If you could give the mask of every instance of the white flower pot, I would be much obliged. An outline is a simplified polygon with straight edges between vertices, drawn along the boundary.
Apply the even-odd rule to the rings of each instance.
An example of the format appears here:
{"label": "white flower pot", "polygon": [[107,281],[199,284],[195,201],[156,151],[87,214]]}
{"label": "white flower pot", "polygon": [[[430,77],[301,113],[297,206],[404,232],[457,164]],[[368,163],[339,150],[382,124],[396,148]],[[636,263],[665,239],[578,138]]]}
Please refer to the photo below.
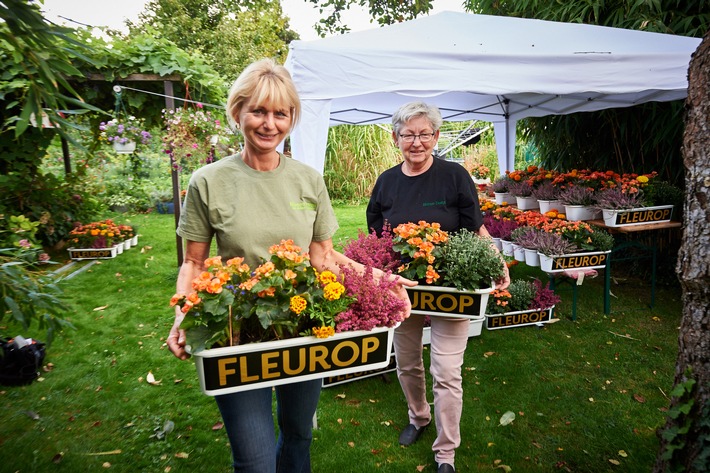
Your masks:
{"label": "white flower pot", "polygon": [[673,208],[673,205],[662,205],[664,206],[645,207],[620,210],[602,210],[605,226],[612,227],[633,226],[646,224],[667,222],[671,220]]}
{"label": "white flower pot", "polygon": [[552,210],[557,210],[558,212],[563,209],[563,207],[558,200],[538,200],[539,209],[540,213],[546,213]]}
{"label": "white flower pot", "polygon": [[489,178],[479,179],[481,178],[472,177],[473,180],[476,185],[480,186],[484,186],[490,184],[491,182]]}
{"label": "white flower pot", "polygon": [[504,193],[494,192],[496,204],[501,205],[504,203],[511,203],[512,195],[509,193]]}
{"label": "white flower pot", "polygon": [[193,353],[201,389],[204,394],[212,396],[292,383],[338,375],[385,368],[390,362],[394,329],[382,327],[367,331],[354,331],[337,333],[332,337],[321,339],[311,336],[203,350]]}
{"label": "white flower pot", "polygon": [[548,256],[538,252],[541,270],[548,273],[553,273],[562,272],[566,270],[580,270],[604,268],[608,260],[610,251],[604,252],[591,252],[575,253],[564,255]]}
{"label": "white flower pot", "polygon": [[138,236],[136,235],[131,238],[131,246],[137,246],[138,242]]}
{"label": "white flower pot", "polygon": [[514,259],[520,262],[525,262],[526,258],[525,257],[525,249],[517,244],[514,243],[512,244],[513,248]]}
{"label": "white flower pot", "polygon": [[524,249],[525,257],[525,263],[529,266],[536,267],[540,267],[540,261],[539,256],[537,250],[533,249],[528,249]]}
{"label": "white flower pot", "polygon": [[537,200],[533,197],[529,196],[525,197],[516,196],[517,206],[520,210],[530,210],[539,209],[539,204]]}
{"label": "white flower pot", "polygon": [[597,219],[601,217],[601,212],[595,209],[590,206],[572,205],[564,205],[566,219],[569,221],[580,221],[593,220]]}
{"label": "white flower pot", "polygon": [[113,246],[116,250],[116,254],[119,255],[123,253],[124,249],[124,244],[125,243],[121,242]]}
{"label": "white flower pot", "polygon": [[492,237],[493,242],[497,249],[500,251],[502,250],[502,243],[500,238],[496,237]]}
{"label": "white flower pot", "polygon": [[512,256],[514,255],[513,251],[512,242],[510,241],[505,240],[501,239],[502,247],[502,253],[507,256]]}
{"label": "white flower pot", "polygon": [[482,321],[489,295],[495,289],[492,282],[492,287],[473,291],[460,291],[455,288],[422,284],[414,287],[405,287],[412,306],[411,314],[473,319]]}
{"label": "white flower pot", "polygon": [[127,250],[131,248],[131,240],[129,239],[122,241],[124,248],[124,250]]}

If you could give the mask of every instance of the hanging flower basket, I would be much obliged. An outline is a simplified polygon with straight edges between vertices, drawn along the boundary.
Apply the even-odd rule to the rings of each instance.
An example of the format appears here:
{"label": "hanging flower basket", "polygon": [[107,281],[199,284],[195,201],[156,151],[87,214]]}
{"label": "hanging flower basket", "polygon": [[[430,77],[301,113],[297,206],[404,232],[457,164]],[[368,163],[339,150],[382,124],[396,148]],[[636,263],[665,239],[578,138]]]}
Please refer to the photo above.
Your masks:
{"label": "hanging flower basket", "polygon": [[520,311],[501,313],[503,314],[486,314],[486,329],[493,330],[533,325],[549,322],[552,318],[555,305],[546,309],[539,309]]}
{"label": "hanging flower basket", "polygon": [[671,220],[673,208],[673,205],[662,205],[664,206],[644,207],[620,210],[611,210],[603,209],[602,212],[605,225],[609,227],[617,227],[641,225],[646,224],[667,222]]}
{"label": "hanging flower basket", "polygon": [[597,269],[605,267],[609,257],[610,251],[604,251],[602,252],[592,252],[574,253],[562,255],[550,256],[539,253],[540,265],[542,271],[549,273],[553,273],[562,272],[568,270],[576,270]]}
{"label": "hanging flower basket", "polygon": [[383,369],[389,365],[393,339],[394,328],[379,327],[368,331],[359,331],[341,332],[325,339],[310,336],[258,343],[202,350],[194,354],[201,389],[204,394],[212,396],[328,377],[335,377],[363,371]]}

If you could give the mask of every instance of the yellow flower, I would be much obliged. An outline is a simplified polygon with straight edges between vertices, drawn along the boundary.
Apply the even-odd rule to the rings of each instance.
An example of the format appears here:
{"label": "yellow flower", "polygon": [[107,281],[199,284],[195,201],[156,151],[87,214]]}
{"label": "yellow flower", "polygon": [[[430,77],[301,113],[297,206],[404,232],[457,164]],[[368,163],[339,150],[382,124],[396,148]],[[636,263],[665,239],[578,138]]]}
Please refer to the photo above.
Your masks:
{"label": "yellow flower", "polygon": [[327,326],[324,326],[320,327],[314,327],[313,330],[313,334],[318,338],[327,338],[334,335],[335,331],[333,327]]}
{"label": "yellow flower", "polygon": [[637,177],[637,181],[641,183],[647,183],[649,180],[647,176],[643,175]]}
{"label": "yellow flower", "polygon": [[331,301],[339,299],[341,295],[345,292],[345,287],[341,283],[337,282],[332,282],[327,284],[324,288],[324,299]]}
{"label": "yellow flower", "polygon": [[337,278],[335,274],[330,271],[326,270],[319,274],[319,281],[324,285],[337,281]]}
{"label": "yellow flower", "polygon": [[305,309],[307,305],[307,301],[303,297],[299,296],[295,296],[290,299],[290,310],[297,314],[301,314]]}

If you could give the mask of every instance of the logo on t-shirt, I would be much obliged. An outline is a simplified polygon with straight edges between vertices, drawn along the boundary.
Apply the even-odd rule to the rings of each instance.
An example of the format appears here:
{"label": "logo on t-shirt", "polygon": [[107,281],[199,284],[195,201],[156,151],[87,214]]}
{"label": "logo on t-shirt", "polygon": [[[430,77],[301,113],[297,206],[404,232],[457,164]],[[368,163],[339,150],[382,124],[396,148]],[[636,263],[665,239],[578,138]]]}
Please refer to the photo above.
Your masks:
{"label": "logo on t-shirt", "polygon": [[316,210],[316,204],[311,202],[290,202],[290,207],[294,210]]}
{"label": "logo on t-shirt", "polygon": [[441,201],[425,202],[421,205],[424,207],[429,207],[442,206],[442,207],[446,205],[446,201],[444,200],[439,200]]}

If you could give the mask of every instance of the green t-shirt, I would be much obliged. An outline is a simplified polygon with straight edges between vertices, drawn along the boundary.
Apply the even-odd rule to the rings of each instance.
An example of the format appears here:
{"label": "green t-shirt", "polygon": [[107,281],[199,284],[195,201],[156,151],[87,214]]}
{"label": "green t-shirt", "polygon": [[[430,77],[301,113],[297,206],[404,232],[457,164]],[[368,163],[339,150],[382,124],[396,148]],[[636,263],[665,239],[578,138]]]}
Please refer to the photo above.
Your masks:
{"label": "green t-shirt", "polygon": [[307,253],[311,241],[322,241],[331,238],[339,227],[322,177],[317,171],[303,163],[281,155],[279,166],[274,170],[265,172],[253,170],[242,161],[241,155],[237,154],[200,168],[191,177],[177,232],[183,239],[208,243],[214,235],[216,239],[218,253],[224,260],[240,255],[251,268],[270,258],[268,248],[284,239],[291,239]]}

